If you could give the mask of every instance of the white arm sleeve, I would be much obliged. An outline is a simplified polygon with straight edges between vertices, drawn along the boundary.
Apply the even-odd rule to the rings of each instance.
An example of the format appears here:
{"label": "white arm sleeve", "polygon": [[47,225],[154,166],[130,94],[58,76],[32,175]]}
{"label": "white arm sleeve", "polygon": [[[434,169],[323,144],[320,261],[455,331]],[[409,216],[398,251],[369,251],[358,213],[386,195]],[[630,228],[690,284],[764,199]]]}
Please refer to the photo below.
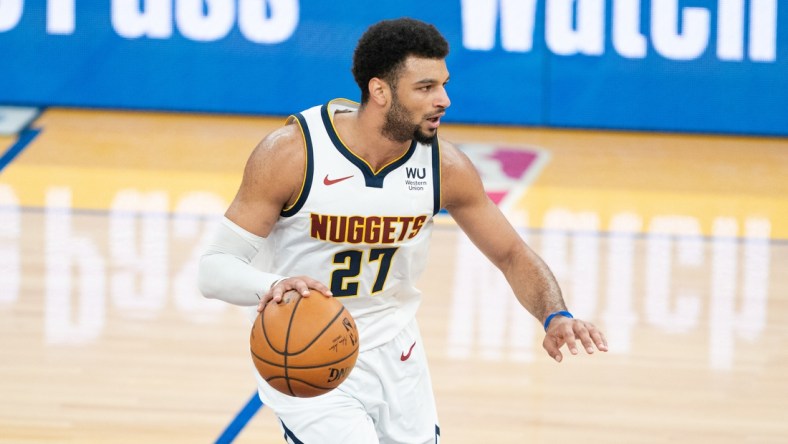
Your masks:
{"label": "white arm sleeve", "polygon": [[225,217],[220,224],[213,240],[201,257],[198,272],[198,286],[203,295],[208,298],[220,299],[232,304],[245,306],[256,305],[273,284],[284,277],[277,275],[263,272],[252,266],[251,262],[262,246],[265,239],[247,231]]}

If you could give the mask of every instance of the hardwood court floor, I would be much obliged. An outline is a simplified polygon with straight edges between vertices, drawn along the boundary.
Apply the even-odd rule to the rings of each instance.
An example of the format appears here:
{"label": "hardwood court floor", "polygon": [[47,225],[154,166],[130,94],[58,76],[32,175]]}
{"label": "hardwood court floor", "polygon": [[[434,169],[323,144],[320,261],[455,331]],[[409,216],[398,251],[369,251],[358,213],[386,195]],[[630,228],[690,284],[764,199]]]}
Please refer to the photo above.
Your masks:
{"label": "hardwood court floor", "polygon": [[[788,139],[445,126],[442,135],[461,145],[475,159],[491,193],[557,275],[571,310],[603,328],[610,342],[611,352],[569,358],[557,365],[541,350],[542,330],[517,304],[500,276],[448,219],[438,224],[422,285],[425,298],[419,315],[439,406],[443,442],[460,443],[783,443],[787,442],[788,346]],[[194,285],[197,256],[236,189],[245,159],[258,140],[283,119],[50,109],[35,122],[41,133],[0,174],[0,443],[122,442],[213,442],[255,391],[248,349],[249,324],[245,310],[200,297]],[[241,431],[236,443],[283,443],[274,415],[264,406]],[[1,138],[0,151],[4,152],[15,140]]]}

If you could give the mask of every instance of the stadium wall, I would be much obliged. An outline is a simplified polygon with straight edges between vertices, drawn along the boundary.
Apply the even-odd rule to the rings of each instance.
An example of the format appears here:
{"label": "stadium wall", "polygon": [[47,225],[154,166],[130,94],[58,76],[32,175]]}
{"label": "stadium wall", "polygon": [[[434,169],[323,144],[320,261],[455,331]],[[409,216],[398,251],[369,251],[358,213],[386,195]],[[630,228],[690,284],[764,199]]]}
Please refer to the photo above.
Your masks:
{"label": "stadium wall", "polygon": [[479,124],[499,124],[683,132],[788,135],[788,11],[779,0],[560,0],[360,1],[329,2],[314,0],[1,0],[0,11],[0,104],[145,109],[249,114],[286,115],[338,96],[358,100],[359,94],[350,72],[352,49],[365,28],[380,19],[408,16],[434,23],[446,36],[453,50],[447,60],[451,74],[449,90],[453,104],[446,121]]}

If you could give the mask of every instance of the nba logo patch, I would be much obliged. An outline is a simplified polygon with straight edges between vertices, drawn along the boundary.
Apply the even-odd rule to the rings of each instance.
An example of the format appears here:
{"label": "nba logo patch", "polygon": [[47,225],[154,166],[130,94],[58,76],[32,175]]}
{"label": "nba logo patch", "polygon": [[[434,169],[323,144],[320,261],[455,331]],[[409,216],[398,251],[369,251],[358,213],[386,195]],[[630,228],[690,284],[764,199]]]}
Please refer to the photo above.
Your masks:
{"label": "nba logo patch", "polygon": [[512,206],[526,190],[528,186],[538,175],[549,160],[549,152],[543,149],[534,147],[523,147],[470,143],[458,144],[459,149],[470,158],[481,177],[485,189],[489,197],[500,207],[505,210]]}

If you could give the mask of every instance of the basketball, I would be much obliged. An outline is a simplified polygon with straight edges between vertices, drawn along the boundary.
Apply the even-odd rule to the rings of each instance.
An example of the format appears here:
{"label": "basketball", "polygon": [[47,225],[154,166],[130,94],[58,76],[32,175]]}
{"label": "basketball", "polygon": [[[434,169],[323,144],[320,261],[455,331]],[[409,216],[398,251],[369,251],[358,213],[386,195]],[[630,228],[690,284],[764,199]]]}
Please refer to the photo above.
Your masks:
{"label": "basketball", "polygon": [[354,366],[359,352],[358,332],[354,320],[343,304],[333,297],[327,297],[313,289],[308,297],[303,297],[294,291],[287,292],[280,303],[269,302],[258,315],[251,330],[250,345],[253,362],[260,375],[273,387],[286,395],[305,398],[317,396],[329,392],[338,386],[347,378]]}

